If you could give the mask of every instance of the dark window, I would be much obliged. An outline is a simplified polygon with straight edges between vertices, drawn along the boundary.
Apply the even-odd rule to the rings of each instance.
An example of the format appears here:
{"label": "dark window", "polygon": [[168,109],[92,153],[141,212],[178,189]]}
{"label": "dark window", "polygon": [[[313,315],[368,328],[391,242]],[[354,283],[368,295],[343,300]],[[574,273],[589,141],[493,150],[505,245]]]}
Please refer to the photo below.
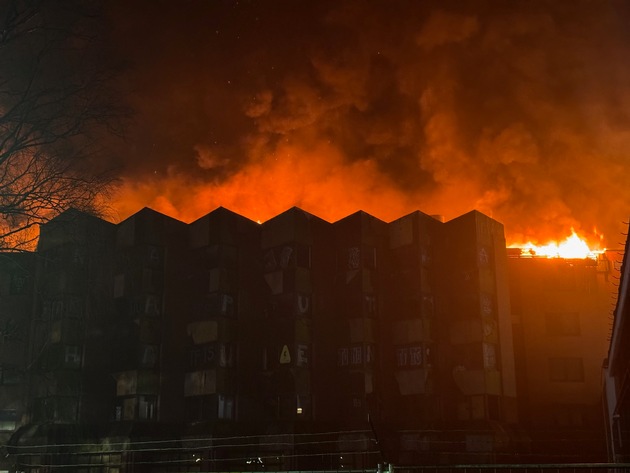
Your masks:
{"label": "dark window", "polygon": [[11,365],[0,365],[0,384],[5,385],[15,385],[21,383],[23,380],[23,375],[22,371],[15,366]]}
{"label": "dark window", "polygon": [[155,293],[163,291],[163,273],[160,271],[152,269],[144,268],[142,271],[142,292],[149,293]]}
{"label": "dark window", "polygon": [[138,404],[138,418],[142,420],[157,420],[157,396],[140,396]]}
{"label": "dark window", "polygon": [[556,425],[567,427],[578,427],[584,424],[583,408],[579,405],[574,405],[554,404],[552,412],[553,420]]}
{"label": "dark window", "polygon": [[375,317],[378,312],[377,297],[371,295],[364,295],[364,315],[367,317]]}
{"label": "dark window", "polygon": [[236,312],[234,296],[222,293],[212,293],[206,297],[195,302],[194,315],[198,318],[214,317],[221,316],[232,317]]}
{"label": "dark window", "polygon": [[148,246],[146,249],[145,260],[145,264],[149,267],[157,269],[162,267],[163,259],[163,255],[164,251],[163,248],[155,246]]}
{"label": "dark window", "polygon": [[376,248],[372,247],[362,247],[363,264],[363,268],[370,269],[375,269],[377,266],[377,255]]}
{"label": "dark window", "polygon": [[310,317],[312,312],[311,296],[308,294],[291,292],[291,293],[278,294],[270,297],[265,312],[266,317],[277,318],[275,317],[288,318],[293,318],[299,316]]}
{"label": "dark window", "polygon": [[11,276],[9,293],[13,295],[18,295],[26,293],[28,277],[23,274],[15,274],[15,273]]}
{"label": "dark window", "polygon": [[338,366],[340,367],[344,367],[349,365],[350,354],[349,353],[350,351],[348,347],[343,347],[338,349]]}
{"label": "dark window", "polygon": [[238,252],[237,248],[227,245],[213,245],[204,249],[205,256],[204,257],[207,268],[212,268],[221,267],[229,269],[236,269],[238,266]]}
{"label": "dark window", "polygon": [[396,348],[396,362],[398,368],[418,368],[424,365],[424,354],[422,345],[414,345],[412,346],[401,346]]}
{"label": "dark window", "polygon": [[186,419],[190,422],[195,422],[211,420],[216,420],[217,404],[216,396],[197,396],[195,397],[189,397],[185,399],[185,403]]}
{"label": "dark window", "polygon": [[311,250],[310,246],[296,244],[292,244],[269,249],[264,252],[263,257],[263,266],[265,272],[270,272],[292,268],[311,268]]}
{"label": "dark window", "polygon": [[68,317],[75,318],[81,318],[84,312],[83,308],[83,303],[84,303],[83,299],[76,297],[72,297],[68,299],[66,313]]}
{"label": "dark window", "polygon": [[577,312],[559,312],[557,313],[549,313],[545,314],[546,325],[547,333],[550,335],[565,336],[576,336],[581,334],[579,315]]}
{"label": "dark window", "polygon": [[230,420],[234,418],[234,397],[222,394],[218,394],[218,409],[217,416],[219,419]]}
{"label": "dark window", "polygon": [[580,382],[584,381],[584,376],[583,359],[576,357],[559,357],[557,358],[549,358],[549,380],[556,382]]}
{"label": "dark window", "polygon": [[145,368],[151,368],[155,367],[159,359],[159,345],[141,345],[139,348],[139,363],[140,367]]}
{"label": "dark window", "polygon": [[18,417],[16,409],[2,409],[0,412],[0,431],[12,431],[16,429]]}
{"label": "dark window", "polygon": [[64,361],[64,366],[67,368],[79,368],[81,365],[81,360],[82,356],[81,351],[82,351],[80,346],[72,345],[65,346]]}

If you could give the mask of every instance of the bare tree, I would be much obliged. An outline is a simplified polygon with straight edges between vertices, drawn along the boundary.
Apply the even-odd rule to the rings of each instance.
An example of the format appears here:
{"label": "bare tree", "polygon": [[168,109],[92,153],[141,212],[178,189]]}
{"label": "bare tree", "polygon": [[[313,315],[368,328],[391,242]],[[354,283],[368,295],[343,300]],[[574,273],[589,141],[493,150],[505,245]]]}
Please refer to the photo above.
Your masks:
{"label": "bare tree", "polygon": [[98,4],[87,0],[0,0],[0,250],[18,250],[30,248],[37,239],[37,226],[71,207],[96,213],[104,207],[102,198],[115,182],[102,163],[100,145],[108,135],[120,133],[122,120],[126,113],[113,87],[114,72],[107,60],[102,41],[106,26]]}

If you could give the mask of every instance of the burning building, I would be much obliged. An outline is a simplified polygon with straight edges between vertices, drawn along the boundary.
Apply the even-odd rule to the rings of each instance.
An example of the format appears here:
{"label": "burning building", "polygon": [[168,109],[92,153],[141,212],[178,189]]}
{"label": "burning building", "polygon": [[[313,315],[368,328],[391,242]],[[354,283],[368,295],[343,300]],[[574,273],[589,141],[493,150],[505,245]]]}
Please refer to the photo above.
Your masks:
{"label": "burning building", "polygon": [[531,444],[529,451],[531,461],[550,462],[603,461],[606,457],[603,413],[601,399],[602,368],[606,353],[610,329],[611,297],[613,286],[611,261],[605,252],[593,258],[534,257],[517,249],[509,249],[510,292],[520,420]]}
{"label": "burning building", "polygon": [[[370,467],[381,461],[406,464],[482,463],[541,458],[533,455],[551,427],[564,434],[579,424],[595,445],[598,419],[595,379],[603,339],[599,281],[607,274],[604,262],[508,258],[502,224],[474,210],[446,223],[417,211],[388,223],[361,211],[332,223],[293,207],[260,225],[221,207],[189,225],[146,208],[116,226],[71,210],[43,227],[34,279],[40,298],[33,297],[33,320],[30,341],[27,423],[13,435],[11,453],[24,471],[36,464],[75,465],[80,452],[84,463],[122,470],[141,464],[156,472],[167,468],[223,470],[259,467],[282,469]],[[61,446],[77,443],[76,457]]]}

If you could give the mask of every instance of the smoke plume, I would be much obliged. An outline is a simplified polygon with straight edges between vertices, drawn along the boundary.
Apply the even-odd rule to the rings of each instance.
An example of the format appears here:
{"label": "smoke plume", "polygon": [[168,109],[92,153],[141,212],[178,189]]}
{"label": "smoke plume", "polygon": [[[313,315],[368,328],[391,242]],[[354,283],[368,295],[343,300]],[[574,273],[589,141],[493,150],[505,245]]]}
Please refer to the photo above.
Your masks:
{"label": "smoke plume", "polygon": [[207,2],[194,0],[182,3],[159,1],[112,4],[111,11],[119,51],[133,65],[125,81],[137,116],[125,148],[119,150],[123,186],[114,204],[121,219],[146,205],[189,222],[220,205],[262,222],[294,205],[332,221],[361,209],[386,221],[417,209],[451,218],[476,208],[505,224],[508,242],[543,241],[568,237],[571,227],[592,241],[602,234],[608,247],[616,247],[630,208],[630,160],[630,29],[630,4],[620,1],[553,0],[527,1],[323,1]]}

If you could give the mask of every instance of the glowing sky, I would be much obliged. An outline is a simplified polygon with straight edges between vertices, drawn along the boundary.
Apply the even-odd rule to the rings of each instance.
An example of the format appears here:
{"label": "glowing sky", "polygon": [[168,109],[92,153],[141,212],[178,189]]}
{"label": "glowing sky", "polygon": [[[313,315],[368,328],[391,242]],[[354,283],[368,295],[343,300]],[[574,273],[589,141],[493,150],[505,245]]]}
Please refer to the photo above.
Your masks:
{"label": "glowing sky", "polygon": [[594,241],[603,232],[606,246],[618,246],[630,206],[630,2],[565,0],[535,1],[294,1],[119,1],[109,4],[115,51],[129,67],[122,80],[136,113],[125,144],[111,152],[123,183],[113,205],[119,219],[147,206],[188,222],[221,205],[255,220],[265,220],[295,205],[332,222],[360,209],[388,221],[415,210],[452,218],[474,208],[504,223],[509,241],[539,241],[569,237],[572,229]]}

